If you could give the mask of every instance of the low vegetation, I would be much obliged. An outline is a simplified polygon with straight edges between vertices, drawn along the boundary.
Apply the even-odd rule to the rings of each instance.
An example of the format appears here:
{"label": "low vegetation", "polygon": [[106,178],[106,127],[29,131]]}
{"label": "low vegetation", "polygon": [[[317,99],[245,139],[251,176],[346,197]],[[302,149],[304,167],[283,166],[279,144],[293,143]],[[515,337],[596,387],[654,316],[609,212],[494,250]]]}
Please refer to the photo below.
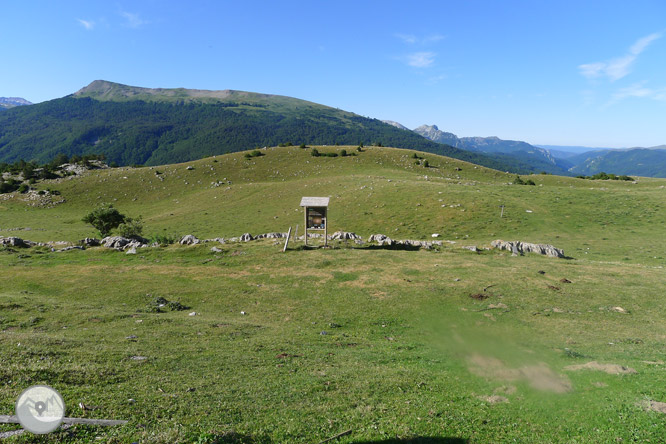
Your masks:
{"label": "low vegetation", "polygon": [[[429,154],[430,169],[415,165],[411,151],[366,146],[357,157],[314,157],[300,147],[268,147],[265,160],[236,153],[185,164],[99,170],[58,184],[66,201],[51,208],[34,207],[19,194],[0,201],[0,234],[38,241],[79,240],[96,229],[80,220],[101,202],[110,202],[126,214],[140,214],[162,248],[141,248],[133,255],[104,248],[55,252],[45,247],[0,250],[0,348],[2,352],[0,414],[11,414],[16,397],[29,385],[50,384],[62,393],[70,416],[130,420],[127,426],[105,428],[79,425],[57,432],[52,439],[67,442],[222,443],[317,443],[345,432],[334,443],[385,442],[661,442],[666,416],[657,409],[665,401],[663,338],[663,269],[666,259],[658,240],[666,237],[664,180],[640,178],[602,183],[550,175],[530,175],[536,186],[513,186],[515,175]],[[380,232],[397,239],[430,239],[435,232],[444,243],[439,250],[391,250],[342,240],[323,250],[292,242],[284,254],[280,240],[170,246],[186,233],[202,239],[284,231],[302,222],[301,196],[331,196],[329,232],[346,229],[364,237]],[[483,249],[496,239],[542,242],[563,248],[569,260]],[[12,439],[16,442],[43,442],[27,434]],[[14,425],[0,425],[0,432],[18,428]],[[331,151],[332,147],[314,146],[310,150]],[[478,253],[460,247],[478,245]],[[355,151],[357,145],[334,148]],[[78,403],[96,408],[82,411]]]}

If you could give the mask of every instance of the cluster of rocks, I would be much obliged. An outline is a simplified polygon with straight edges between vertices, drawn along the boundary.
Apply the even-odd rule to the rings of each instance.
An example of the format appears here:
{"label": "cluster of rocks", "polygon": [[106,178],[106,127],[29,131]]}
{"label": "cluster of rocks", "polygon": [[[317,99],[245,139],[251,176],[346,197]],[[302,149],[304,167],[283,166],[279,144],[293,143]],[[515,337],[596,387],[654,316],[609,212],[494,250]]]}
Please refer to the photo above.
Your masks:
{"label": "cluster of rocks", "polygon": [[368,242],[375,242],[382,246],[396,246],[415,247],[419,248],[430,249],[434,246],[441,246],[443,241],[435,241],[413,240],[394,240],[387,236],[383,234],[374,234],[369,237]]}
{"label": "cluster of rocks", "polygon": [[536,244],[518,241],[510,241],[496,240],[491,242],[491,247],[503,250],[511,251],[513,256],[521,255],[525,253],[535,253],[545,255],[550,257],[563,258],[565,257],[563,250],[548,244]]}
{"label": "cluster of rocks", "polygon": [[358,235],[352,232],[338,231],[334,233],[329,237],[329,238],[333,240],[362,240],[361,236]]}
{"label": "cluster of rocks", "polygon": [[[120,236],[109,236],[104,238],[100,242],[101,246],[109,248],[113,248],[119,250],[127,250],[139,248],[144,248],[150,246],[148,240],[140,237],[131,238],[127,238]],[[93,238],[92,242],[96,241]],[[157,246],[155,243],[153,246]]]}

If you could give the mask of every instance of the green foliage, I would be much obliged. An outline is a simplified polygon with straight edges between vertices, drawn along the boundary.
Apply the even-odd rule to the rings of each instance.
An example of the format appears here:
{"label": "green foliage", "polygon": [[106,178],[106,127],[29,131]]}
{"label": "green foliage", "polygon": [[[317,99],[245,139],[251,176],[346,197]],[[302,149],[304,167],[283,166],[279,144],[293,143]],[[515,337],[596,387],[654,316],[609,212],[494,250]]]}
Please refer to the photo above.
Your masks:
{"label": "green foliage", "polygon": [[356,148],[356,151],[359,152],[363,152],[362,145],[362,144]]}
{"label": "green foliage", "polygon": [[313,148],[311,152],[311,156],[316,157],[320,157],[321,155],[317,148]]}
{"label": "green foliage", "polygon": [[305,143],[301,143],[299,146],[299,148],[303,148],[301,149],[307,148],[306,144]]}
{"label": "green foliage", "polygon": [[180,236],[173,234],[158,234],[151,235],[150,242],[159,244],[161,246],[171,245],[176,243],[180,240]]}
{"label": "green foliage", "polygon": [[128,238],[138,238],[142,236],[143,230],[143,221],[141,215],[137,218],[132,218],[126,217],[124,222],[118,226],[118,231],[119,235]]}
{"label": "green foliage", "polygon": [[26,193],[30,188],[28,184],[23,183],[23,184],[20,185],[17,190],[20,193]]}
{"label": "green foliage", "polygon": [[423,165],[425,168],[429,168],[430,164],[429,166],[429,162],[426,158],[426,160],[424,160]]}
{"label": "green foliage", "polygon": [[410,148],[452,157],[504,171],[509,170],[520,173],[532,170],[530,164],[505,155],[488,155],[466,151],[430,141],[413,132],[401,130],[378,120],[364,117],[336,109],[287,98],[273,98],[264,103],[227,103],[129,100],[123,101],[101,101],[86,97],[78,98],[66,97],[0,113],[0,161],[13,162],[21,158],[35,159],[40,162],[48,162],[59,156],[79,157],[102,151],[111,167],[122,165],[155,165],[189,161],[222,153],[242,151],[253,146],[276,146],[286,140],[306,140],[313,145],[333,144],[348,145],[356,144],[360,140],[382,140],[375,145]]}
{"label": "green foliage", "polygon": [[629,176],[625,175],[620,175],[618,176],[614,174],[608,174],[604,172],[600,172],[592,176],[579,175],[575,177],[582,179],[597,180],[613,180],[630,181],[634,181],[635,179]]}
{"label": "green foliage", "polygon": [[340,156],[342,157],[346,157],[348,155],[346,149],[342,149],[340,152]]}
{"label": "green foliage", "polygon": [[118,210],[114,208],[112,204],[103,204],[85,216],[82,221],[93,226],[96,230],[97,229],[102,237],[108,236],[111,231],[125,222],[126,216],[122,215]]}

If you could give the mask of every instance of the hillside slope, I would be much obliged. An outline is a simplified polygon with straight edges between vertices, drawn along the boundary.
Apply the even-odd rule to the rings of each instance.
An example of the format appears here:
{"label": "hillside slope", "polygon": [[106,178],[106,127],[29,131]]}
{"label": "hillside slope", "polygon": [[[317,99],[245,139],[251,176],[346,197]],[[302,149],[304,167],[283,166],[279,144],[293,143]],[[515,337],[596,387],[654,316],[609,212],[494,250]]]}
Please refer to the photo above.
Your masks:
{"label": "hillside slope", "polygon": [[[302,196],[331,196],[330,229],[353,231],[365,236],[381,232],[397,239],[429,239],[432,233],[440,233],[442,238],[484,245],[497,238],[554,244],[573,257],[584,255],[601,260],[629,257],[642,261],[663,262],[663,253],[652,240],[666,235],[666,226],[659,216],[666,206],[662,187],[666,182],[659,179],[639,179],[638,183],[618,181],[595,181],[548,175],[529,176],[538,186],[510,185],[515,176],[446,157],[426,154],[430,168],[415,164],[411,150],[371,147],[353,157],[312,157],[309,149],[286,147],[263,150],[264,156],[247,158],[240,152],[182,164],[140,168],[123,168],[91,171],[85,177],[39,182],[37,189],[57,189],[66,202],[50,208],[36,206],[36,200],[20,194],[0,202],[0,225],[3,229],[31,227],[29,232],[13,231],[0,234],[23,236],[36,241],[62,239],[73,241],[96,234],[93,229],[80,221],[83,216],[101,202],[111,202],[125,214],[144,217],[148,237],[159,233],[194,234],[201,238],[225,237],[285,230],[302,222],[302,213],[298,205]],[[355,148],[319,146],[321,152]],[[501,219],[499,205],[506,206]]]}
{"label": "hillside slope", "polygon": [[380,121],[322,105],[288,97],[237,91],[209,91],[178,89],[154,89],[133,87],[105,81],[95,81],[73,95],[35,105],[8,110],[0,116],[0,161],[13,162],[21,159],[48,161],[57,155],[106,154],[108,161],[122,165],[141,164],[153,165],[187,161],[223,153],[240,151],[252,147],[274,146],[281,143],[333,145],[380,144],[416,149],[449,156],[504,170],[523,171],[522,165],[432,142],[411,132],[403,131]]}

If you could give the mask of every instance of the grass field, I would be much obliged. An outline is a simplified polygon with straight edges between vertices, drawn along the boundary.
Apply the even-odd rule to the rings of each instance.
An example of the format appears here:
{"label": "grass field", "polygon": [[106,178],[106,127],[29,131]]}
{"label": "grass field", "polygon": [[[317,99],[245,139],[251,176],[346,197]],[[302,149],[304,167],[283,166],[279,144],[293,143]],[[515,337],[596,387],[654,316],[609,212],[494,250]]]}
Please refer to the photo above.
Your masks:
{"label": "grass field", "polygon": [[[450,241],[437,250],[403,251],[336,242],[332,249],[305,249],[293,242],[285,254],[273,240],[142,249],[135,256],[99,248],[58,253],[42,248],[0,251],[0,381],[0,415],[13,413],[14,402],[23,389],[35,384],[50,384],[64,396],[69,416],[129,420],[126,426],[107,428],[78,425],[43,438],[26,433],[7,442],[318,442],[346,431],[335,443],[580,442],[663,442],[666,437],[666,415],[646,408],[651,401],[666,402],[666,308],[663,304],[666,180],[640,178],[636,183],[603,182],[544,175],[530,176],[537,186],[509,185],[514,176],[426,153],[431,169],[413,163],[412,151],[372,147],[354,157],[316,158],[300,148],[269,148],[262,157],[247,159],[240,153],[174,166],[96,171],[84,177],[38,185],[59,190],[66,201],[51,208],[31,206],[19,196],[0,202],[0,234],[38,241],[75,240],[95,234],[80,219],[99,202],[111,202],[125,214],[144,217],[147,234],[194,234],[203,239],[286,230],[301,223],[300,196],[331,196],[329,232],[341,229],[364,235],[383,233],[397,239],[429,239],[433,232]],[[466,245],[486,246],[495,239],[549,243],[565,250],[569,260],[485,250],[478,254],[459,247]],[[592,362],[625,366],[618,375],[592,369],[571,369]],[[185,305],[183,311],[154,310],[158,297]],[[317,147],[322,152],[354,147]],[[96,407],[84,412],[77,404]],[[4,425],[0,432],[18,428]]]}

